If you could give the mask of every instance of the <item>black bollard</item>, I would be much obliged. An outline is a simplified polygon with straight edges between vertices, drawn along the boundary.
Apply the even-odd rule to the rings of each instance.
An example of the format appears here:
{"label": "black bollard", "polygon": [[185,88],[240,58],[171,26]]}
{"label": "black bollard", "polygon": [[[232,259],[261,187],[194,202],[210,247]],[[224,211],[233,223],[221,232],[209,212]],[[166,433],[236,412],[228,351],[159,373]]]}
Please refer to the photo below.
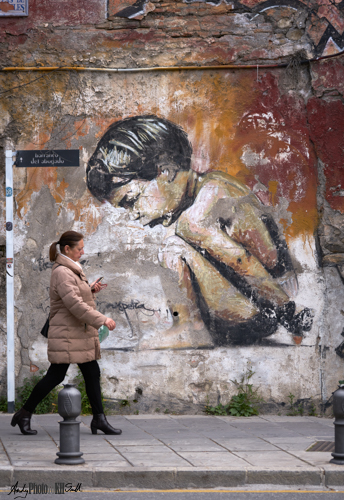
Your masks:
{"label": "black bollard", "polygon": [[331,454],[334,458],[329,462],[335,464],[344,465],[344,384],[341,384],[337,390],[333,394],[333,411],[335,419],[334,423],[335,427],[335,451]]}
{"label": "black bollard", "polygon": [[59,422],[60,428],[60,450],[57,454],[59,458],[55,460],[55,464],[63,464],[72,465],[81,464],[86,461],[80,457],[84,454],[80,450],[80,422],[76,421],[76,417],[81,413],[81,394],[75,387],[73,384],[66,384],[62,390],[58,393],[58,413],[65,419]]}

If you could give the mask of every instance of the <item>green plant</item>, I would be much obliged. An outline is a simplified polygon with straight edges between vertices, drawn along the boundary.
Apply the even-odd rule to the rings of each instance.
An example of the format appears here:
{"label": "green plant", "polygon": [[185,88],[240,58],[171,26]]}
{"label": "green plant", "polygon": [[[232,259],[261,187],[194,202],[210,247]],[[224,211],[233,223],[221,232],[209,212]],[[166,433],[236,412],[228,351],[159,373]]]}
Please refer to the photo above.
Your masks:
{"label": "green plant", "polygon": [[8,405],[7,400],[8,399],[4,396],[1,396],[0,399],[0,412],[7,412]]}
{"label": "green plant", "polygon": [[244,393],[241,393],[232,397],[230,404],[230,408],[229,413],[233,416],[242,416],[246,417],[256,415],[258,415],[258,409],[250,400],[248,395]]}
{"label": "green plant", "polygon": [[302,404],[300,403],[298,407],[298,411],[297,409],[299,415],[302,416],[303,416],[304,412],[304,409]]}
{"label": "green plant", "polygon": [[230,415],[243,416],[259,415],[258,406],[263,400],[261,396],[258,395],[259,388],[254,388],[253,384],[249,382],[255,373],[249,368],[242,376],[239,382],[236,380],[230,380],[235,384],[237,388],[238,392],[237,396],[233,396],[230,403],[231,404]]}
{"label": "green plant", "polygon": [[[30,395],[33,389],[36,385],[43,377],[45,373],[44,370],[40,370],[38,374],[33,375],[29,378],[25,378],[23,385],[17,388],[17,392],[18,400],[16,400],[15,405],[17,410],[24,404]],[[39,414],[52,413],[57,413],[57,399],[58,393],[61,387],[59,386],[53,389],[38,405],[35,410],[35,413]]]}
{"label": "green plant", "polygon": [[286,414],[289,416],[295,416],[299,414],[298,410],[295,406],[294,399],[295,401],[295,395],[294,395],[290,392],[288,396],[290,407],[289,412]]}
{"label": "green plant", "polygon": [[160,408],[156,408],[155,411],[156,412],[158,412],[156,413],[160,412]]}
{"label": "green plant", "polygon": [[294,395],[291,393],[289,393],[288,397],[290,406],[293,407],[294,405],[294,403],[295,395]]}
{"label": "green plant", "polygon": [[[86,391],[85,382],[82,373],[78,366],[78,371],[77,376],[76,376],[74,381],[76,385],[76,388],[80,391],[81,395],[81,414],[85,415],[89,415],[92,414],[92,410]],[[101,392],[101,398],[103,406],[104,408],[104,397],[102,391]],[[106,413],[105,408],[104,409],[104,413]]]}
{"label": "green plant", "polygon": [[214,407],[209,405],[206,405],[204,411],[206,414],[210,415],[225,416],[230,414],[229,411],[230,402],[229,404],[223,405],[220,402],[218,405]]}
{"label": "green plant", "polygon": [[310,416],[317,416],[316,407],[316,405],[315,405],[313,400],[311,399],[309,407],[308,414]]}
{"label": "green plant", "polygon": [[130,401],[127,399],[122,399],[120,403],[121,408],[122,407],[126,407],[126,406],[130,407]]}
{"label": "green plant", "polygon": [[264,400],[258,395],[259,388],[254,388],[253,384],[250,381],[254,374],[253,370],[249,369],[241,377],[240,381],[235,380],[231,380],[235,385],[237,389],[237,395],[232,396],[230,402],[225,405],[221,403],[214,407],[210,406],[208,402],[205,407],[204,412],[211,415],[218,415],[222,416],[227,415],[248,417],[249,416],[258,415],[258,405]]}

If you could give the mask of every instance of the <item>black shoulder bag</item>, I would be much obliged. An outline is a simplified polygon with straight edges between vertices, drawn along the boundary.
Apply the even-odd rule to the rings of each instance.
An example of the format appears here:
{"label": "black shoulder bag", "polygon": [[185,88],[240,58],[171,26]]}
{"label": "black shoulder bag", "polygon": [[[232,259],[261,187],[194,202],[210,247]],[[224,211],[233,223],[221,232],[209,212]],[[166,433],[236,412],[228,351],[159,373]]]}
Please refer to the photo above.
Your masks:
{"label": "black shoulder bag", "polygon": [[[49,315],[43,327],[40,332],[45,338],[48,338],[48,334],[49,326],[50,315]],[[55,267],[58,267],[62,265],[60,263],[59,265]]]}
{"label": "black shoulder bag", "polygon": [[49,322],[50,317],[49,315],[40,333],[46,338],[48,338]]}

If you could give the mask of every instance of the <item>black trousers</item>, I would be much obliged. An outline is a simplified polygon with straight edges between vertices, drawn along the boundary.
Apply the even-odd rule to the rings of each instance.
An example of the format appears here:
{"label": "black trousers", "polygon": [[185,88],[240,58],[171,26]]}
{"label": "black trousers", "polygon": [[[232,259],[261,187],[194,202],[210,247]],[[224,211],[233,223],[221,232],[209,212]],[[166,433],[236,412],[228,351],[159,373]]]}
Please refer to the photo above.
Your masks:
{"label": "black trousers", "polygon": [[[69,366],[69,364],[51,364],[46,374],[36,385],[32,391],[28,399],[23,406],[23,408],[33,414],[36,407],[50,392],[53,388],[62,383],[64,379]],[[88,398],[90,402],[93,414],[98,414],[103,413],[103,407],[101,399],[100,378],[100,371],[99,366],[96,360],[78,364],[84,378],[86,391]]]}

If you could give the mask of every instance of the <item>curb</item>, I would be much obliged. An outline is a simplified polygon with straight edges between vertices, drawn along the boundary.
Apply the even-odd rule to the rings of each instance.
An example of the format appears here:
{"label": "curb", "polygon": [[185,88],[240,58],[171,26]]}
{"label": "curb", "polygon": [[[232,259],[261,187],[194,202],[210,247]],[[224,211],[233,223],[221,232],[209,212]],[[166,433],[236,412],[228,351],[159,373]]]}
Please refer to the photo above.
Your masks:
{"label": "curb", "polygon": [[293,486],[297,485],[318,486],[344,486],[344,469],[339,467],[331,470],[318,468],[290,469],[283,468],[267,469],[248,468],[244,469],[198,468],[135,468],[135,470],[127,468],[115,469],[108,467],[90,469],[74,466],[57,468],[49,467],[38,469],[20,467],[2,466],[0,470],[0,487],[10,487],[17,482],[21,487],[33,482],[37,484],[68,483],[76,484],[81,483],[83,487],[92,487],[146,489],[187,489],[223,488],[263,484]]}

